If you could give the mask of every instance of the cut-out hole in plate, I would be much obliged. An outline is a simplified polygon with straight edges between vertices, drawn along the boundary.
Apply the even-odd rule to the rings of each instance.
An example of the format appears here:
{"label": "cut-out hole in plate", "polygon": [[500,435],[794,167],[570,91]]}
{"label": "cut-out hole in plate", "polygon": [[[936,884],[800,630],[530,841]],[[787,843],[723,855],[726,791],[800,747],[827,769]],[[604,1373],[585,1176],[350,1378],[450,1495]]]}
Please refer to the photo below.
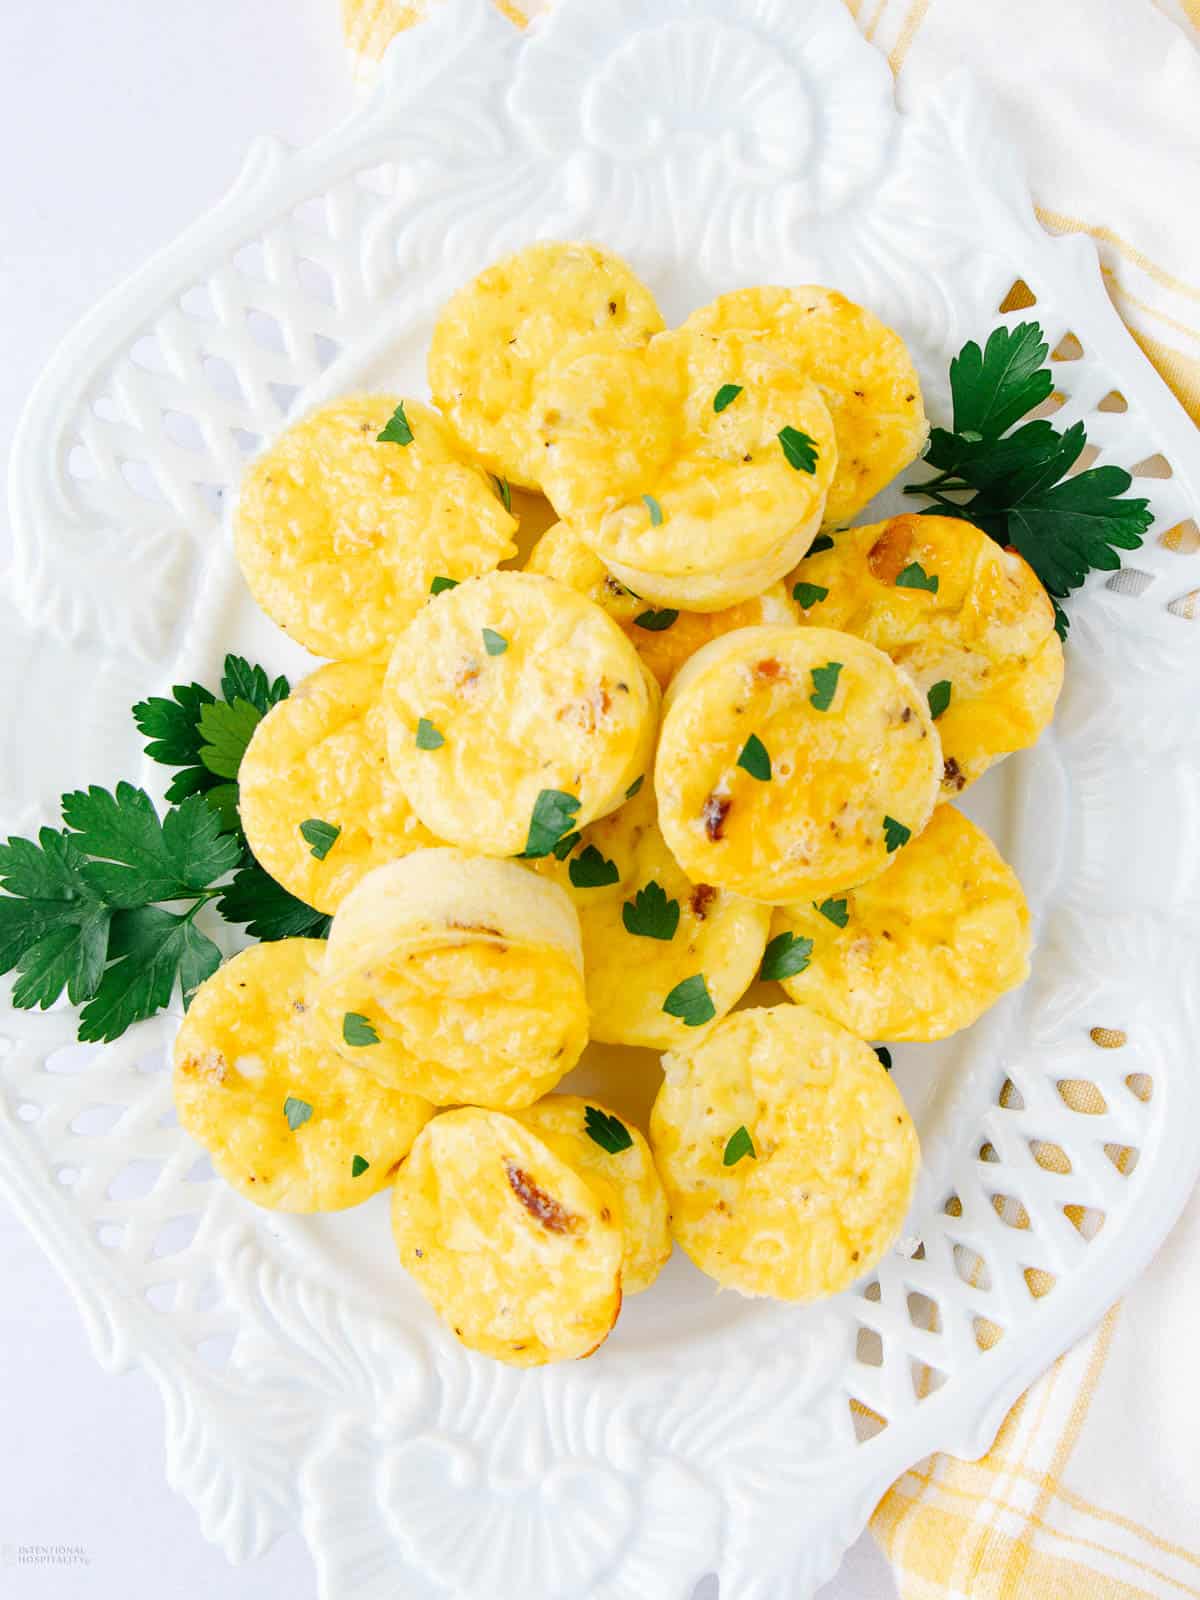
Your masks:
{"label": "cut-out hole in plate", "polygon": [[212,1335],[199,1342],[195,1347],[196,1353],[205,1364],[220,1370],[227,1365],[235,1340],[234,1334],[225,1332]]}
{"label": "cut-out hole in plate", "polygon": [[157,1233],[151,1253],[155,1259],[171,1256],[184,1250],[191,1244],[199,1224],[199,1213],[189,1213],[170,1218]]}
{"label": "cut-out hole in plate", "polygon": [[1169,613],[1185,620],[1196,620],[1200,615],[1200,589],[1194,589],[1168,603],[1166,608]]}
{"label": "cut-out hole in plate", "polygon": [[233,258],[235,266],[246,276],[261,282],[268,282],[268,274],[265,250],[260,240],[254,240],[241,247],[235,254]]}
{"label": "cut-out hole in plate", "polygon": [[1125,1084],[1132,1094],[1145,1103],[1149,1103],[1153,1094],[1153,1080],[1145,1073],[1133,1073],[1125,1077]]}
{"label": "cut-out hole in plate", "polygon": [[61,1046],[50,1054],[45,1061],[44,1070],[49,1073],[58,1074],[74,1074],[83,1071],[95,1057],[96,1046],[75,1043]]}
{"label": "cut-out hole in plate", "polygon": [[914,1396],[920,1402],[943,1387],[947,1380],[946,1375],[937,1368],[915,1358],[910,1358],[910,1370]]}
{"label": "cut-out hole in plate", "polygon": [[331,273],[321,264],[308,257],[301,257],[295,263],[295,274],[302,290],[309,296],[327,307],[334,307],[336,303],[335,281]]}
{"label": "cut-out hole in plate", "polygon": [[1072,1112],[1085,1115],[1100,1115],[1108,1112],[1108,1105],[1099,1088],[1094,1084],[1086,1080],[1076,1079],[1059,1079],[1056,1086],[1063,1101]]}
{"label": "cut-out hole in plate", "polygon": [[1020,1111],[1025,1109],[1025,1101],[1020,1091],[1010,1078],[1006,1078],[998,1098],[998,1104],[1002,1109]]}
{"label": "cut-out hole in plate", "polygon": [[990,1142],[985,1142],[981,1147],[978,1154],[978,1160],[983,1163],[994,1164],[999,1162],[1000,1158]]}
{"label": "cut-out hole in plate", "polygon": [[174,1307],[179,1286],[175,1280],[165,1280],[148,1286],[144,1291],[144,1297],[155,1309],[165,1312],[171,1311]]}
{"label": "cut-out hole in plate", "polygon": [[82,442],[74,444],[68,453],[66,466],[68,475],[76,481],[84,482],[96,479],[99,475],[92,454]]}
{"label": "cut-out hole in plate", "polygon": [[1200,528],[1194,518],[1189,517],[1175,524],[1160,535],[1159,543],[1164,547],[1179,554],[1190,555],[1200,550]]}
{"label": "cut-out hole in plate", "polygon": [[208,1182],[214,1179],[216,1174],[211,1161],[208,1155],[203,1155],[194,1162],[185,1175],[185,1181],[191,1183]]}
{"label": "cut-out hole in plate", "polygon": [[162,1171],[162,1163],[156,1160],[137,1159],[130,1162],[113,1177],[106,1190],[107,1198],[114,1201],[124,1201],[142,1199],[153,1190]]}
{"label": "cut-out hole in plate", "polygon": [[43,1110],[41,1106],[33,1102],[24,1101],[17,1105],[17,1118],[23,1122],[28,1123],[36,1122],[41,1117]]}
{"label": "cut-out hole in plate", "polygon": [[1133,477],[1150,479],[1167,480],[1173,477],[1173,470],[1168,460],[1160,453],[1156,453],[1135,464],[1130,470]]}
{"label": "cut-out hole in plate", "polygon": [[238,427],[230,428],[230,435],[239,451],[248,455],[254,453],[259,447],[261,443],[261,435]]}
{"label": "cut-out hole in plate", "polygon": [[960,1279],[969,1286],[987,1293],[992,1290],[992,1277],[986,1261],[976,1252],[963,1245],[955,1243],[953,1247],[953,1257],[956,1271]]}
{"label": "cut-out hole in plate", "polygon": [[856,1399],[851,1398],[849,1404],[857,1442],[862,1443],[874,1438],[888,1426],[887,1420],[872,1409]]}
{"label": "cut-out hole in plate", "polygon": [[1058,412],[1065,404],[1068,398],[1067,394],[1056,390],[1035,408],[1028,413],[1026,420],[1037,420],[1047,418]]}
{"label": "cut-out hole in plate", "polygon": [[995,1347],[1004,1338],[1004,1329],[988,1318],[976,1317],[973,1320],[973,1330],[977,1345],[982,1352]]}
{"label": "cut-out hole in plate", "polygon": [[1022,310],[1037,304],[1037,297],[1027,283],[1018,277],[1010,286],[997,308],[1000,313]]}
{"label": "cut-out hole in plate", "polygon": [[1086,444],[1069,470],[1068,476],[1075,476],[1087,470],[1093,466],[1101,454],[1100,448],[1094,444]]}
{"label": "cut-out hole in plate", "polygon": [[57,1169],[55,1174],[59,1184],[65,1187],[73,1187],[78,1181],[80,1174],[78,1167],[64,1166]]}
{"label": "cut-out hole in plate", "polygon": [[1089,1031],[1089,1037],[1094,1045],[1103,1049],[1117,1049],[1122,1048],[1128,1043],[1128,1036],[1124,1029],[1102,1026],[1094,1026]]}
{"label": "cut-out hole in plate", "polygon": [[325,196],[315,196],[307,199],[293,208],[292,216],[304,226],[329,238],[331,231],[327,201]]}
{"label": "cut-out hole in plate", "polygon": [[210,354],[203,357],[201,365],[207,379],[215,392],[223,398],[244,403],[244,396],[241,384],[234,368],[224,357]]}
{"label": "cut-out hole in plate", "polygon": [[281,414],[286,416],[290,411],[299,391],[297,386],[271,382],[267,386],[276,403]]}
{"label": "cut-out hole in plate", "polygon": [[856,1341],[856,1359],[862,1364],[878,1368],[883,1365],[883,1350],[882,1339],[875,1329],[859,1326]]}
{"label": "cut-out hole in plate", "polygon": [[1051,1292],[1055,1286],[1057,1281],[1054,1275],[1038,1268],[1024,1268],[1024,1278],[1031,1296],[1036,1299],[1042,1298]]}
{"label": "cut-out hole in plate", "polygon": [[312,337],[318,365],[323,369],[329,366],[340,352],[341,347],[336,341],[316,332]]}
{"label": "cut-out hole in plate", "polygon": [[162,412],[164,432],[170,440],[181,447],[193,451],[203,451],[207,447],[203,431],[194,417],[176,410],[167,409]]}
{"label": "cut-out hole in plate", "polygon": [[72,1120],[69,1126],[72,1132],[85,1137],[98,1137],[110,1132],[123,1117],[127,1108],[123,1105],[94,1103],[81,1110]]}
{"label": "cut-out hole in plate", "polygon": [[1068,362],[1081,359],[1084,354],[1083,346],[1077,335],[1072,331],[1068,331],[1051,354],[1051,360]]}
{"label": "cut-out hole in plate", "polygon": [[146,371],[159,375],[169,375],[171,370],[158,339],[154,335],[146,334],[136,339],[129,352],[129,359],[136,365]]}
{"label": "cut-out hole in plate", "polygon": [[1028,1213],[1022,1201],[1017,1197],[1001,1193],[991,1195],[991,1203],[997,1215],[1007,1226],[1019,1230],[1028,1230],[1031,1225]]}
{"label": "cut-out hole in plate", "polygon": [[217,320],[215,307],[210,290],[206,284],[196,284],[187,289],[180,297],[179,303],[185,313],[200,320],[213,322]]}
{"label": "cut-out hole in plate", "polygon": [[223,514],[224,508],[224,490],[223,486],[202,482],[194,482],[193,487],[213,517],[218,520]]}
{"label": "cut-out hole in plate", "polygon": [[154,471],[146,461],[133,459],[125,459],[120,462],[121,474],[126,483],[143,499],[160,503],[165,501],[165,496]]}
{"label": "cut-out hole in plate", "polygon": [[106,1249],[114,1249],[119,1248],[123,1240],[125,1227],[124,1223],[105,1222],[96,1226],[95,1232],[98,1243]]}
{"label": "cut-out hole in plate", "polygon": [[1139,1159],[1140,1152],[1134,1148],[1113,1143],[1106,1143],[1103,1147],[1106,1155],[1113,1165],[1122,1176],[1131,1176],[1136,1167]]}
{"label": "cut-out hole in plate", "polygon": [[262,347],[273,352],[286,354],[287,350],[284,327],[276,317],[258,308],[249,308],[245,315],[248,332],[253,340]]}
{"label": "cut-out hole in plate", "polygon": [[863,1291],[863,1297],[867,1300],[873,1303],[879,1303],[881,1300],[881,1289],[878,1280],[872,1280]]}
{"label": "cut-out hole in plate", "polygon": [[907,1306],[910,1322],[914,1327],[938,1335],[942,1330],[940,1313],[937,1303],[922,1292],[912,1291],[907,1296]]}
{"label": "cut-out hole in plate", "polygon": [[1056,1144],[1032,1139],[1028,1141],[1030,1150],[1037,1164],[1044,1170],[1061,1175],[1069,1175],[1073,1170],[1071,1162],[1065,1151]]}
{"label": "cut-out hole in plate", "polygon": [[123,420],[121,411],[112,395],[104,392],[92,398],[92,411],[101,421],[116,422]]}
{"label": "cut-out hole in plate", "polygon": [[1106,1214],[1098,1209],[1075,1204],[1069,1204],[1062,1207],[1064,1214],[1085,1240],[1089,1242],[1096,1237],[1105,1224]]}
{"label": "cut-out hole in plate", "polygon": [[1155,575],[1140,569],[1123,567],[1112,575],[1106,582],[1105,587],[1110,591],[1129,598],[1138,598],[1153,584]]}
{"label": "cut-out hole in plate", "polygon": [[1124,396],[1119,390],[1113,389],[1108,392],[1098,404],[1097,410],[1106,413],[1124,413],[1128,411],[1128,404]]}

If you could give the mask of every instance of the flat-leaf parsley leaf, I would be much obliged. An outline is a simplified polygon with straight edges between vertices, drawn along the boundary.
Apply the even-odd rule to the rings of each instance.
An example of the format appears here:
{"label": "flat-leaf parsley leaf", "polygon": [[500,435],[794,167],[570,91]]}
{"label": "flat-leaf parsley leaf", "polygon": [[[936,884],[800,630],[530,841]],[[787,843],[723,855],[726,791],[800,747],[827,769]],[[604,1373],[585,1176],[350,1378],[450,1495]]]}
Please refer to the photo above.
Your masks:
{"label": "flat-leaf parsley leaf", "polygon": [[723,1166],[732,1167],[745,1157],[758,1159],[751,1135],[746,1127],[742,1124],[730,1137],[726,1144],[723,1155]]}
{"label": "flat-leaf parsley leaf", "polygon": [[824,712],[829,709],[835,696],[840,673],[843,669],[843,664],[838,662],[830,662],[821,667],[813,668],[811,672],[814,692],[809,696],[810,704],[819,711]]}
{"label": "flat-leaf parsley leaf", "polygon": [[603,856],[595,846],[590,844],[570,861],[568,870],[570,881],[574,887],[581,888],[603,887],[618,882],[620,875],[616,864]]}
{"label": "flat-leaf parsley leaf", "polygon": [[802,431],[790,426],[786,426],[777,433],[785,456],[791,468],[814,475],[818,459],[818,452],[815,441]]}
{"label": "flat-leaf parsley leaf", "polygon": [[633,1139],[627,1128],[616,1116],[587,1104],[585,1108],[585,1130],[588,1136],[607,1153],[616,1154],[632,1147]]}
{"label": "flat-leaf parsley leaf", "polygon": [[672,989],[665,999],[662,1009],[666,1014],[680,1018],[686,1026],[693,1027],[703,1025],[715,1017],[716,1011],[703,974],[697,974],[683,980]]}
{"label": "flat-leaf parsley leaf", "polygon": [[524,854],[528,858],[540,858],[550,853],[558,842],[572,830],[581,802],[577,796],[564,791],[546,789],[539,792],[534,804]]}
{"label": "flat-leaf parsley leaf", "polygon": [[719,414],[731,404],[743,390],[743,386],[732,383],[726,383],[719,388],[714,397],[713,404],[713,409],[715,413]]}
{"label": "flat-leaf parsley leaf", "polygon": [[936,721],[946,710],[950,703],[952,692],[952,684],[950,680],[940,680],[930,687],[927,694],[927,702],[932,719]]}
{"label": "flat-leaf parsley leaf", "polygon": [[651,880],[637,891],[632,901],[625,902],[622,909],[623,924],[628,934],[670,942],[676,933],[680,918],[680,906],[678,901],[667,896],[665,891],[655,880]]}
{"label": "flat-leaf parsley leaf", "polygon": [[760,969],[760,976],[766,981],[777,981],[797,975],[809,966],[813,947],[813,940],[785,931],[769,940],[766,946]]}
{"label": "flat-leaf parsley leaf", "polygon": [[372,1046],[379,1043],[379,1036],[375,1028],[363,1014],[349,1012],[344,1015],[342,1030],[343,1040],[347,1045],[357,1048]]}
{"label": "flat-leaf parsley leaf", "polygon": [[770,782],[772,777],[772,769],[770,756],[765,746],[757,735],[751,734],[747,740],[737,760],[737,766],[743,769],[752,777],[761,782]]}
{"label": "flat-leaf parsley leaf", "polygon": [[414,435],[405,413],[404,404],[402,400],[398,405],[382,431],[377,436],[377,442],[391,442],[405,447],[413,441]]}
{"label": "flat-leaf parsley leaf", "polygon": [[320,819],[310,818],[300,824],[299,832],[310,848],[310,853],[315,859],[322,861],[326,858],[340,834],[341,828]]}

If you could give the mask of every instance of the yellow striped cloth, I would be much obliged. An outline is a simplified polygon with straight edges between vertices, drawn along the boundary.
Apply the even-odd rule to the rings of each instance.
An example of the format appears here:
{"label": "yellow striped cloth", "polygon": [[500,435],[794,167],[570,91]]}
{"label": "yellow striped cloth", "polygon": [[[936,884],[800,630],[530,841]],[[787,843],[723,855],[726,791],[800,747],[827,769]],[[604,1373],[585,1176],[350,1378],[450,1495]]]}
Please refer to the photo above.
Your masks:
{"label": "yellow striped cloth", "polygon": [[[936,1455],[904,1475],[879,1505],[871,1526],[891,1560],[903,1600],[1129,1600],[1200,1595],[1200,1373],[1189,1357],[1200,1318],[1200,1190],[1165,1247],[1123,1304],[1032,1387],[1005,1420],[993,1447],[979,1463]],[[1025,155],[1040,220],[1053,232],[1086,232],[1095,240],[1113,302],[1141,346],[1196,421],[1200,424],[1200,0],[919,0],[845,0],[863,33],[891,62],[901,105],[916,103],[951,67],[967,62],[985,82]],[[399,30],[419,20],[427,0],[342,0],[347,41],[366,74]],[[544,0],[494,0],[515,25],[524,26]]]}

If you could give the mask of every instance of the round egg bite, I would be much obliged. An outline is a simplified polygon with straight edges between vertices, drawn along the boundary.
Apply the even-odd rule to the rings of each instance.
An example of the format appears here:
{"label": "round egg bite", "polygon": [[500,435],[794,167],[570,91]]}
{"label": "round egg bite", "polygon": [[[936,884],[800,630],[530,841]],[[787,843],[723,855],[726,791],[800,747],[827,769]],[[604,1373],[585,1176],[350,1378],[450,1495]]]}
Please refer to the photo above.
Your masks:
{"label": "round egg bite", "polygon": [[666,1196],[646,1140],[641,1132],[598,1104],[575,1096],[554,1094],[512,1115],[531,1130],[553,1153],[586,1180],[612,1213],[621,1217],[623,1228],[621,1283],[623,1294],[636,1294],[651,1286],[672,1252]]}
{"label": "round egg bite", "polygon": [[654,776],[661,830],[670,850],[689,877],[772,905],[822,897],[876,877],[926,824],[936,801],[942,764],[939,740],[924,697],[882,652],[847,634],[818,629],[761,627],[736,631],[702,648],[677,675],[666,697]]}
{"label": "round egg bite", "polygon": [[782,907],[775,914],[774,932],[810,942],[806,966],[782,984],[791,999],[814,1008],[863,1038],[893,1041],[941,1039],[971,1024],[1006,992],[1023,982],[1029,973],[1030,917],[1020,882],[985,833],[950,805],[939,806],[923,833],[878,878],[840,897]]}
{"label": "round egg bite", "polygon": [[175,1104],[181,1126],[207,1150],[218,1174],[244,1198],[269,1209],[302,1213],[339,1210],[360,1203],[387,1184],[434,1109],[425,1099],[384,1086],[342,1062],[315,1031],[312,1005],[326,948],[322,940],[294,938],[251,946],[229,960],[197,990],[182,1023],[173,1048]]}
{"label": "round egg bite", "polygon": [[808,548],[820,525],[838,457],[832,422],[818,390],[769,339],[735,332],[714,335],[680,330],[657,335],[645,349],[615,351],[591,346],[566,351],[547,368],[535,391],[534,420],[546,450],[542,484],[556,509],[619,581],[653,605],[711,613],[753,598],[782,577]]}
{"label": "round egg bite", "polygon": [[317,1006],[329,1046],[383,1082],[442,1104],[468,1103],[502,1109],[525,1107],[549,1090],[577,1061],[587,1041],[588,1022],[578,918],[562,890],[517,865],[444,848],[419,851],[366,875],[342,903],[332,922]]}
{"label": "round egg bite", "polygon": [[[617,812],[587,827],[569,850],[538,863],[538,870],[561,884],[576,905],[582,934],[591,1037],[599,1041],[661,1050],[683,1045],[703,1027],[730,1011],[753,981],[766,947],[772,909],[706,883],[693,884],[681,871],[658,829],[653,788],[648,782]],[[683,1003],[694,992],[693,1004]]]}
{"label": "round egg bite", "polygon": [[811,285],[794,288],[760,287],[732,291],[696,311],[686,321],[683,328],[711,334],[735,330],[764,336],[817,385],[831,414],[837,441],[837,466],[825,508],[825,525],[842,526],[922,452],[929,430],[917,374],[904,341],[873,314],[832,289]]}
{"label": "round egg bite", "polygon": [[775,583],[754,598],[716,612],[678,611],[651,607],[611,575],[590,548],[565,522],[557,522],[543,533],[531,552],[525,569],[555,579],[589,598],[617,621],[663,690],[684,662],[707,642],[735,629],[765,623],[789,623],[797,620],[797,608],[784,583]]}
{"label": "round egg bite", "polygon": [[443,839],[497,857],[546,854],[557,838],[618,806],[632,782],[649,768],[657,721],[658,689],[617,624],[575,591],[538,575],[505,571],[463,584],[426,607],[397,641],[387,676],[384,698],[391,763],[418,817]]}
{"label": "round egg bite", "polygon": [[257,860],[284,888],[318,910],[331,914],[367,871],[413,851],[442,843],[416,817],[390,767],[380,698],[385,673],[382,663],[351,662],[326,665],[305,679],[257,725],[238,769],[239,811],[246,838]]}
{"label": "round egg bite", "polygon": [[898,1236],[911,1202],[919,1160],[917,1135],[897,1089],[870,1047],[836,1024],[801,1006],[783,1005],[735,1012],[692,1048],[668,1053],[663,1060],[665,1077],[651,1113],[650,1142],[668,1196],[673,1236],[701,1270],[723,1285],[746,1295],[805,1302],[837,1294],[870,1270]]}
{"label": "round egg bite", "polygon": [[791,574],[804,623],[854,633],[887,653],[910,676],[935,708],[945,762],[941,797],[951,799],[1006,754],[1033,745],[1051,719],[1063,680],[1064,660],[1050,598],[1026,561],[962,519],[904,514],[888,521],[838,533],[831,548],[810,556]]}
{"label": "round egg bite", "polygon": [[414,401],[403,401],[404,423],[393,417],[401,403],[395,395],[367,395],[338,400],[293,424],[248,468],[234,518],[235,551],[253,598],[286,633],[317,655],[341,659],[365,657],[383,651],[428,598],[434,578],[461,579],[488,571],[515,553],[516,521],[503,505],[490,478],[466,456],[441,415]]}
{"label": "round egg bite", "polygon": [[534,384],[547,364],[582,338],[594,337],[608,347],[639,346],[664,327],[662,317],[649,290],[620,258],[591,244],[562,242],[535,243],[488,268],[462,288],[445,304],[433,331],[427,370],[433,398],[474,456],[496,474],[524,488],[540,488],[544,450],[530,422]]}
{"label": "round egg bite", "polygon": [[397,1177],[392,1200],[393,1233],[400,1260],[435,1311],[467,1347],[514,1366],[532,1366],[590,1355],[609,1334],[622,1305],[621,1272],[624,1244],[621,1216],[610,1195],[579,1172],[535,1132],[510,1116],[471,1107],[440,1114],[421,1133]]}

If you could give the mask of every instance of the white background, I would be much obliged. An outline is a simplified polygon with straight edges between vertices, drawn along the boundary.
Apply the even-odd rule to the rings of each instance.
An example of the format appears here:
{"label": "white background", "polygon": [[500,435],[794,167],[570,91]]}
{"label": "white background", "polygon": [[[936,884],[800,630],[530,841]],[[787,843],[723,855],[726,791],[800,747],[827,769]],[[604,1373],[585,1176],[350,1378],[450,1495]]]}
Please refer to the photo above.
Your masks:
{"label": "white background", "polygon": [[[253,136],[273,131],[298,144],[313,139],[351,109],[353,88],[341,42],[338,0],[4,0],[0,7],[0,50],[5,88],[0,111],[0,303],[4,332],[0,377],[0,449],[4,467],[23,397],[57,342],[93,303],[226,190]],[[316,1594],[312,1566],[299,1535],[288,1536],[254,1565],[234,1570],[202,1537],[192,1509],[165,1485],[160,1401],[144,1377],[109,1378],[96,1366],[67,1289],[12,1215],[0,1208],[0,1545],[64,1544],[85,1546],[92,1564],[82,1570],[0,1569],[0,1600],[54,1600],[81,1594],[92,1600],[233,1600],[270,1595],[305,1600]],[[896,1593],[885,1564],[867,1536],[821,1600],[885,1600]],[[0,796],[0,829],[16,801]]]}

